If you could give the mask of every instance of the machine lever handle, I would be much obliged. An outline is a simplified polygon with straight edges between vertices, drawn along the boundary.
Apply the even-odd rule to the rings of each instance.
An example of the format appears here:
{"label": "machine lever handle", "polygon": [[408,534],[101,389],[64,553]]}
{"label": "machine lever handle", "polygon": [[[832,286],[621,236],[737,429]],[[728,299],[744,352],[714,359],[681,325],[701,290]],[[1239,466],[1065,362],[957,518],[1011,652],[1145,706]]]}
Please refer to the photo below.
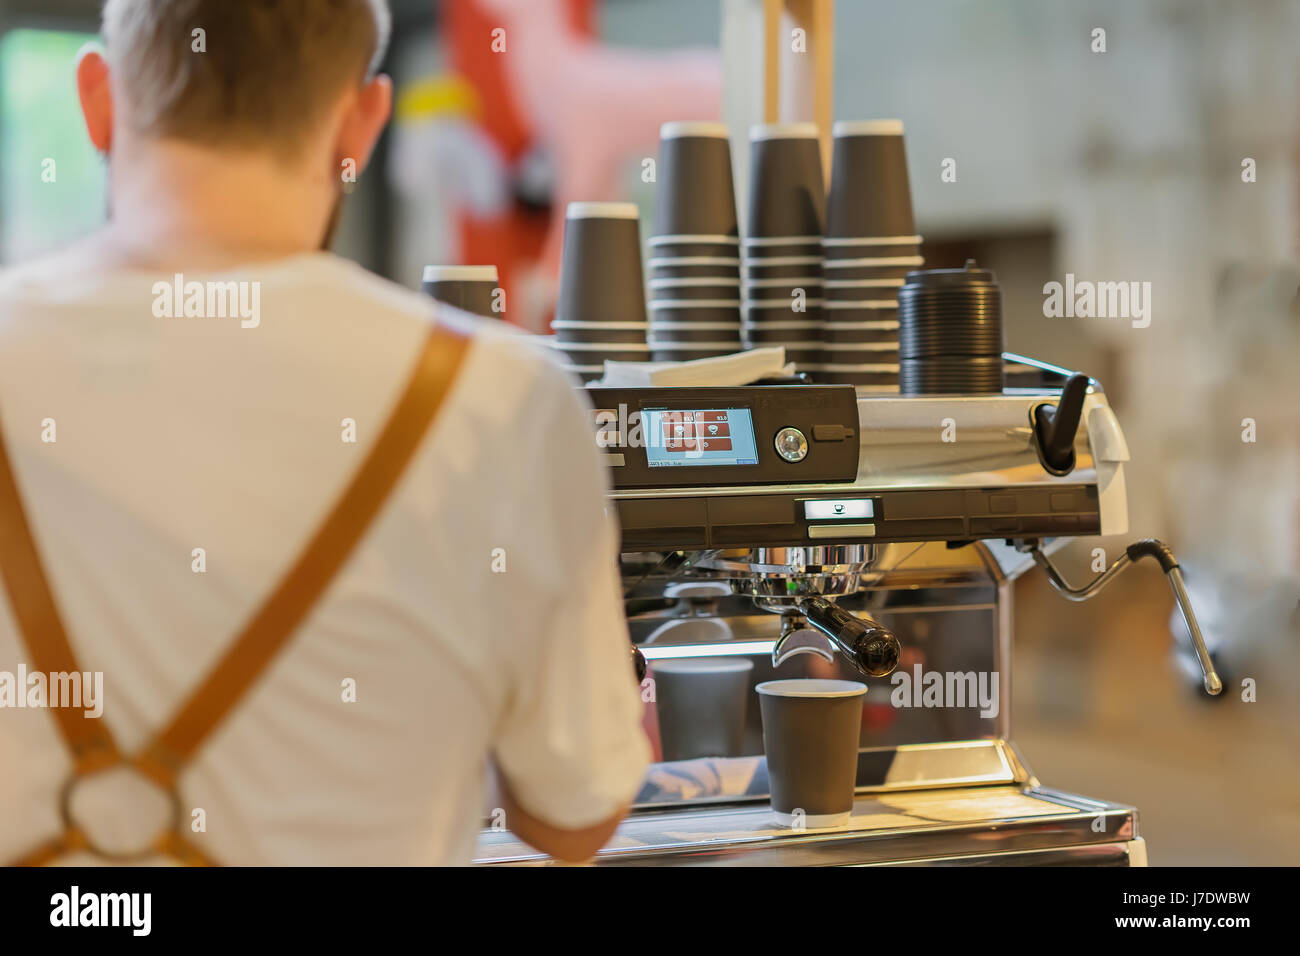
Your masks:
{"label": "machine lever handle", "polygon": [[810,597],[801,601],[799,607],[810,625],[827,636],[839,651],[850,659],[860,671],[870,676],[886,676],[896,668],[901,655],[901,646],[893,632],[873,621],[860,619],[823,597]]}
{"label": "machine lever handle", "polygon": [[1067,474],[1073,470],[1075,463],[1074,442],[1082,416],[1083,406],[1091,379],[1085,373],[1075,372],[1067,380],[1055,405],[1043,404],[1034,409],[1034,429],[1042,460],[1049,470],[1058,474]]}

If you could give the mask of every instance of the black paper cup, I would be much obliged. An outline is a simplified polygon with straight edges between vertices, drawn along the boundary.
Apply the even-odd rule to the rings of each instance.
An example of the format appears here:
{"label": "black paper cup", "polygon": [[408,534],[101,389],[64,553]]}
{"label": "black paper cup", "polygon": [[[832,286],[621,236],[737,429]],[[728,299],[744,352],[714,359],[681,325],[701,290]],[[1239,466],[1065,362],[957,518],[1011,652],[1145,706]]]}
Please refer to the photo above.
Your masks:
{"label": "black paper cup", "polygon": [[903,123],[898,120],[873,120],[852,122],[837,122],[833,128],[832,176],[827,207],[826,236],[830,238],[874,237],[907,237],[916,233],[903,135]]}
{"label": "black paper cup", "polygon": [[898,321],[898,302],[889,298],[876,300],[823,300],[823,312],[827,322]]}
{"label": "black paper cup", "polygon": [[[812,320],[808,318],[813,312],[820,313],[823,301],[819,295],[809,295],[798,300],[791,296],[767,299],[745,298],[743,306],[753,320]],[[801,311],[799,307],[803,307],[805,311]]]}
{"label": "black paper cup", "polygon": [[[471,313],[487,317],[504,318],[504,297],[498,293],[499,281],[496,266],[430,265],[425,267],[422,278],[422,291],[436,300]],[[496,310],[497,303],[503,303],[500,311]]]}
{"label": "black paper cup", "polygon": [[778,822],[788,827],[814,829],[847,825],[853,809],[865,685],[854,681],[799,679],[768,681],[758,685],[765,752],[771,792],[771,805]]}
{"label": "black paper cup", "polygon": [[880,237],[827,237],[822,239],[822,249],[825,259],[829,262],[861,259],[914,257],[920,255],[922,239],[920,235],[908,236]]}
{"label": "black paper cup", "polygon": [[885,303],[892,307],[897,305],[899,286],[863,286],[856,283],[833,282],[828,286],[823,286],[823,297],[827,302],[842,303],[867,302],[880,304]]}
{"label": "black paper cup", "polygon": [[754,262],[791,257],[800,257],[819,259],[823,257],[820,237],[752,237],[744,240],[744,251],[747,261]]}
{"label": "black paper cup", "polygon": [[569,204],[566,216],[556,317],[566,321],[641,322],[646,318],[637,206],[627,203],[574,202]]}
{"label": "black paper cup", "polygon": [[686,344],[700,342],[727,342],[734,345],[740,342],[740,327],[738,323],[680,323],[654,322],[650,326],[648,339],[652,345]]}
{"label": "black paper cup", "polygon": [[705,300],[722,301],[736,300],[740,298],[740,282],[732,280],[708,277],[692,277],[684,279],[674,278],[652,278],[649,283],[649,287],[652,300],[687,301]]}
{"label": "black paper cup", "polygon": [[818,339],[821,335],[822,323],[817,321],[806,322],[794,321],[774,321],[772,322],[744,323],[741,328],[742,337],[752,346],[757,346],[804,342]]}
{"label": "black paper cup", "polygon": [[792,335],[776,340],[747,342],[747,348],[784,348],[786,363],[792,362],[801,367],[808,364],[814,364],[822,361],[822,343],[819,338],[810,338],[806,336],[798,338]]}
{"label": "black paper cup", "polygon": [[652,350],[653,362],[681,362],[732,354],[742,350],[738,343],[723,341],[721,342],[696,342],[667,345],[656,345]]}
{"label": "black paper cup", "polygon": [[847,279],[898,278],[905,278],[909,272],[924,269],[924,257],[917,255],[901,255],[899,256],[858,256],[823,259],[823,271],[828,278],[839,280]]}
{"label": "black paper cup", "polygon": [[804,278],[799,279],[747,281],[744,285],[744,299],[762,302],[794,302],[797,297],[806,301],[823,299],[823,286],[821,280]]}
{"label": "black paper cup", "polygon": [[915,252],[903,255],[895,255],[875,254],[877,250],[870,250],[865,254],[838,257],[823,261],[829,261],[830,265],[825,267],[834,272],[861,267],[906,267],[903,274],[921,269],[924,263],[924,257]]}
{"label": "black paper cup", "polygon": [[864,363],[823,362],[815,367],[815,377],[817,382],[825,384],[852,384],[862,386],[888,386],[897,391],[899,374],[899,362],[891,359],[883,362],[876,361]]}
{"label": "black paper cup", "polygon": [[777,343],[770,344],[781,344],[785,351],[785,361],[794,363],[800,368],[823,361],[821,349],[822,343],[818,340],[813,341]]}
{"label": "black paper cup", "polygon": [[558,343],[594,344],[607,343],[644,343],[649,323],[585,323],[556,320],[551,324]]}
{"label": "black paper cup", "polygon": [[848,343],[823,341],[821,359],[823,363],[835,365],[898,364],[899,358],[897,342],[871,343]]}
{"label": "black paper cup", "polygon": [[735,259],[739,257],[740,251],[739,241],[731,237],[713,236],[662,235],[651,237],[647,243],[647,258],[694,258],[698,257]]}
{"label": "black paper cup", "polygon": [[740,321],[739,310],[735,307],[704,307],[689,309],[678,308],[657,310],[651,308],[650,323],[651,328],[665,324],[693,324],[726,325],[730,327],[738,327]]}
{"label": "black paper cup", "polygon": [[735,236],[738,231],[731,163],[731,154],[728,128],[723,123],[686,121],[664,123],[660,130],[655,211],[655,229],[657,235],[678,235],[689,234]]}
{"label": "black paper cup", "polygon": [[874,344],[879,343],[891,343],[896,347],[898,343],[898,322],[869,320],[861,322],[839,322],[823,321],[822,326],[822,337],[825,342],[849,344],[856,343]]}
{"label": "black paper cup", "polygon": [[815,240],[822,236],[826,202],[817,126],[810,123],[758,125],[750,129],[751,152],[747,226],[748,238],[781,237],[797,237]]}
{"label": "black paper cup", "polygon": [[701,322],[735,324],[739,322],[741,302],[738,298],[711,298],[707,299],[675,298],[671,299],[652,299],[649,305],[651,323]]}
{"label": "black paper cup", "polygon": [[823,271],[827,278],[834,281],[897,280],[904,280],[910,272],[921,269],[924,264],[923,258],[918,256],[902,257],[856,258],[824,262]]}
{"label": "black paper cup", "polygon": [[899,393],[898,374],[896,369],[892,371],[856,371],[850,366],[836,366],[822,365],[807,369],[817,384],[831,384],[852,385],[864,391],[895,394]]}
{"label": "black paper cup", "polygon": [[609,361],[640,362],[649,360],[650,348],[644,341],[637,343],[633,342],[617,343],[578,343],[556,342],[552,347],[574,365],[594,365]]}
{"label": "black paper cup", "polygon": [[905,276],[881,276],[878,270],[870,268],[855,268],[843,270],[825,270],[823,274],[824,280],[831,283],[832,287],[850,287],[855,285],[864,288],[887,290],[895,294],[905,282]]}
{"label": "black paper cup", "polygon": [[748,280],[759,280],[797,278],[822,274],[822,259],[818,256],[804,256],[800,255],[765,258],[747,258],[745,266],[745,275]]}
{"label": "black paper cup", "polygon": [[739,256],[652,256],[647,263],[651,279],[719,278],[731,281],[739,281],[741,262]]}

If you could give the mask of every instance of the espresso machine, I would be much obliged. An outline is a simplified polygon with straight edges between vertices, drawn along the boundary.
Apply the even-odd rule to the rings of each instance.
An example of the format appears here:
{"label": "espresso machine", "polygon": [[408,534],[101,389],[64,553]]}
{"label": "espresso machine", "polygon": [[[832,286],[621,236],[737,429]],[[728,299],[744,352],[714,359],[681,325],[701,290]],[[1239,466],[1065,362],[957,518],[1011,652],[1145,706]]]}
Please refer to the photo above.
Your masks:
{"label": "espresso machine", "polygon": [[[589,388],[595,439],[608,464],[622,536],[621,563],[628,621],[636,652],[651,670],[685,660],[747,660],[750,685],[775,677],[823,676],[860,680],[868,686],[860,739],[855,807],[849,826],[823,830],[777,827],[772,820],[756,701],[749,704],[742,735],[723,752],[707,732],[696,747],[662,741],[664,760],[651,766],[632,813],[594,862],[599,865],[1146,865],[1136,808],[1055,790],[1040,783],[1011,742],[1012,582],[1037,566],[1066,601],[1086,600],[1144,556],[1158,562],[1168,577],[1210,695],[1222,691],[1174,557],[1160,541],[1136,541],[1092,581],[1070,583],[1053,562],[1053,553],[1071,537],[1127,534],[1125,436],[1100,384],[1084,375],[1007,353],[1002,394],[939,396],[866,394],[850,386],[781,384],[720,388]],[[547,861],[502,829],[483,831],[477,855],[482,863],[540,864]]]}

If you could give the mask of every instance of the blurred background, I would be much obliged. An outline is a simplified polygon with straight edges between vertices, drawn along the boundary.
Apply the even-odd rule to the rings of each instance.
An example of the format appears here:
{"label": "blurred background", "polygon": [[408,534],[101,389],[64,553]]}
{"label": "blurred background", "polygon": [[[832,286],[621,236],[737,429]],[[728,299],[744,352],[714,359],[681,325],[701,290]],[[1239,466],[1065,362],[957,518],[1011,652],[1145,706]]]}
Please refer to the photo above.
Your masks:
{"label": "blurred background", "polygon": [[[1152,864],[1300,864],[1300,11],[1294,0],[838,0],[835,19],[835,116],[903,119],[916,209],[928,267],[958,266],[971,255],[997,272],[1003,288],[1008,349],[1090,373],[1104,384],[1129,438],[1131,536],[1122,540],[1079,540],[1061,560],[1078,581],[1088,577],[1097,547],[1112,561],[1133,536],[1160,536],[1177,551],[1229,688],[1220,700],[1205,700],[1164,580],[1154,565],[1134,571],[1087,605],[1066,605],[1036,573],[1017,584],[1014,738],[1044,784],[1137,805]],[[653,187],[639,175],[664,119],[719,119],[724,96],[720,41],[730,0],[392,0],[396,29],[385,69],[397,80],[397,116],[370,169],[349,198],[337,251],[413,289],[427,263],[496,263],[508,294],[510,320],[534,331],[546,329],[557,283],[559,222],[569,199],[638,202],[648,235]],[[81,130],[72,79],[74,53],[97,32],[98,0],[0,0],[0,265],[18,262],[86,232],[105,217],[105,172]],[[1044,284],[1070,273],[1081,280],[1151,282],[1151,324],[1143,329],[1124,319],[1043,317]],[[505,50],[491,48],[496,28],[504,28]]]}

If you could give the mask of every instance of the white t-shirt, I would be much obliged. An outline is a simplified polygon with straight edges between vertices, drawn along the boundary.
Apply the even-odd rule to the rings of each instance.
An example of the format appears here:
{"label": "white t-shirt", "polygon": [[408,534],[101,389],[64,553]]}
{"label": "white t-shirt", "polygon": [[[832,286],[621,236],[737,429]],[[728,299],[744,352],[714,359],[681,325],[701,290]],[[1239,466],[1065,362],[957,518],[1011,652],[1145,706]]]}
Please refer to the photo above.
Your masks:
{"label": "white t-shirt", "polygon": [[[615,567],[616,531],[604,508],[605,483],[582,400],[538,345],[493,323],[444,309],[442,319],[474,326],[474,342],[434,426],[367,535],[308,620],[180,778],[187,825],[201,808],[205,831],[187,834],[218,861],[230,864],[458,864],[470,861],[483,810],[485,761],[492,754],[523,807],[553,825],[577,829],[607,818],[635,793],[649,756]],[[52,586],[83,670],[104,672],[104,717],[124,753],[135,753],[170,718],[286,570],[360,464],[407,380],[437,307],[328,253],[310,254],[222,275],[184,278],[260,282],[260,319],[155,317],[158,274],[124,271],[77,276],[54,260],[0,274],[0,420]],[[56,798],[71,762],[47,709],[0,708],[0,865],[61,830]],[[17,637],[7,600],[0,594],[0,672],[34,668]],[[355,442],[347,442],[345,420],[355,421]]]}

